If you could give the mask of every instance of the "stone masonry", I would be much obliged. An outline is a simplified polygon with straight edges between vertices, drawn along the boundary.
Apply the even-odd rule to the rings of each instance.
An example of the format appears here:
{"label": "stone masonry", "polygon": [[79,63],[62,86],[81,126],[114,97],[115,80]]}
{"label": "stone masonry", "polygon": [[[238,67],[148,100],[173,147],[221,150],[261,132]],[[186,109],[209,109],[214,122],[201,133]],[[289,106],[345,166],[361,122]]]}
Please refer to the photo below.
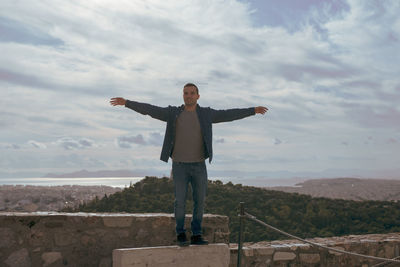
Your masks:
{"label": "stone masonry", "polygon": [[[116,213],[74,213],[36,212],[34,213],[0,213],[0,266],[11,267],[39,267],[72,266],[76,267],[93,266],[108,267],[112,266],[112,253],[113,249],[168,246],[175,245],[175,222],[173,214],[138,214]],[[331,252],[313,247],[295,240],[282,240],[273,242],[244,243],[242,267],[280,266],[295,267],[371,267],[379,262],[363,259],[355,258],[335,252]],[[400,233],[385,234],[355,235],[341,237],[321,238],[309,239],[312,241],[339,249],[369,255],[388,258],[393,258],[399,256],[400,241]],[[224,216],[206,214],[203,221],[205,238],[214,243],[228,243],[229,239],[228,217]],[[230,267],[236,266],[237,258],[237,244],[230,244]],[[187,216],[186,226],[189,231],[191,216]],[[400,266],[395,264],[388,264],[387,266]]]}
{"label": "stone masonry", "polygon": [[[135,214],[113,213],[106,214],[100,213],[68,213],[46,212],[37,212],[33,213],[0,213],[0,266],[10,267],[63,266],[91,266],[112,267],[112,249],[163,246],[175,245],[175,222],[173,214]],[[213,243],[228,243],[229,234],[228,223],[228,217],[224,216],[206,214],[203,220],[204,236]],[[186,226],[189,231],[191,216],[187,215]]]}
{"label": "stone masonry", "polygon": [[[378,261],[357,258],[340,253],[317,248],[308,244],[302,243],[296,240],[282,240],[278,241],[253,243],[245,243],[243,248],[242,261],[242,267],[278,267],[276,266],[305,267],[371,267],[379,263]],[[326,246],[357,253],[367,255],[386,258],[394,258],[399,256],[400,240],[400,233],[393,233],[389,234],[352,235],[340,237],[320,238],[308,239],[306,240]],[[231,244],[231,259],[229,267],[235,267],[237,263],[237,244]],[[400,266],[400,264],[392,263],[383,266]]]}

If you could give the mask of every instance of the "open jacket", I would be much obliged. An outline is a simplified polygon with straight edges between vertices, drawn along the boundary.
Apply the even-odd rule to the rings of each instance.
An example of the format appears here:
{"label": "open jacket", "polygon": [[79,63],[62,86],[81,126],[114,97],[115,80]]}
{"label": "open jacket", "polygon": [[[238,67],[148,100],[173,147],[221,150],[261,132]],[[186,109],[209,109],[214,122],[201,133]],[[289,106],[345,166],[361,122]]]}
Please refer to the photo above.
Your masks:
{"label": "open jacket", "polygon": [[[160,160],[167,162],[173,151],[174,146],[176,121],[179,115],[184,109],[184,105],[178,107],[176,106],[160,107],[145,103],[127,100],[125,106],[135,111],[144,115],[149,115],[154,118],[162,121],[167,122],[163,145]],[[239,108],[224,110],[216,110],[208,107],[206,108],[197,105],[196,109],[202,133],[204,147],[205,159],[209,158],[209,162],[211,163],[213,154],[212,147],[212,123],[227,122],[244,118],[255,114],[255,108]]]}

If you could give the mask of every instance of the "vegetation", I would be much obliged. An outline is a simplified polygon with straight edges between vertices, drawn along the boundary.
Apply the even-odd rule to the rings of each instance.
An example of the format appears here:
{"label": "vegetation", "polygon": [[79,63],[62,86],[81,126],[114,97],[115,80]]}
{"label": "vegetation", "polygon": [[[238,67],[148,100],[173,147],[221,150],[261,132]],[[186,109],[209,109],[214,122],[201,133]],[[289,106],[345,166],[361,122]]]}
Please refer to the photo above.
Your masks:
{"label": "vegetation", "polygon": [[[400,204],[395,202],[373,201],[360,201],[337,200],[322,198],[313,198],[309,196],[268,190],[229,182],[225,184],[218,180],[209,182],[205,209],[205,213],[219,214],[228,216],[230,220],[231,242],[237,242],[239,227],[239,202],[245,202],[245,211],[267,223],[290,233],[304,238],[317,237],[338,236],[352,234],[400,232]],[[173,213],[173,182],[167,178],[147,177],[134,185],[100,200],[97,198],[92,201],[82,205],[75,211],[94,212],[118,212],[141,213],[158,212]],[[251,221],[246,219],[245,236],[245,242],[254,242],[287,238],[277,233],[269,230]],[[191,197],[188,197],[187,208],[187,214],[192,212],[192,204]]]}

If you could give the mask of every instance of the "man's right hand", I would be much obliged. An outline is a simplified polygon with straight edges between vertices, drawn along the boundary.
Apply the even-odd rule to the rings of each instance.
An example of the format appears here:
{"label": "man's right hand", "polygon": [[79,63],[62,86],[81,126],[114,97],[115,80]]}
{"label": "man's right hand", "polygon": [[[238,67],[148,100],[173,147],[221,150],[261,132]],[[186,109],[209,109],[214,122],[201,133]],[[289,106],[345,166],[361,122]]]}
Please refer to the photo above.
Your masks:
{"label": "man's right hand", "polygon": [[110,103],[113,106],[121,105],[125,105],[126,104],[126,100],[124,98],[120,97],[114,97],[116,98],[111,98]]}

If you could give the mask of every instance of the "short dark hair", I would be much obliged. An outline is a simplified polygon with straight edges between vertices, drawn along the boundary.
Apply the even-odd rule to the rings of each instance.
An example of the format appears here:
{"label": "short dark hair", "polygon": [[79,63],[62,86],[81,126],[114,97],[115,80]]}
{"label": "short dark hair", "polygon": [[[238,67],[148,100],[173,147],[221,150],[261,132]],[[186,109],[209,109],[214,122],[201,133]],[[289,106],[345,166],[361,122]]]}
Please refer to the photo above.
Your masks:
{"label": "short dark hair", "polygon": [[188,84],[185,84],[183,88],[190,87],[195,87],[197,94],[199,94],[199,92],[198,88],[195,84],[191,83],[186,83]]}

